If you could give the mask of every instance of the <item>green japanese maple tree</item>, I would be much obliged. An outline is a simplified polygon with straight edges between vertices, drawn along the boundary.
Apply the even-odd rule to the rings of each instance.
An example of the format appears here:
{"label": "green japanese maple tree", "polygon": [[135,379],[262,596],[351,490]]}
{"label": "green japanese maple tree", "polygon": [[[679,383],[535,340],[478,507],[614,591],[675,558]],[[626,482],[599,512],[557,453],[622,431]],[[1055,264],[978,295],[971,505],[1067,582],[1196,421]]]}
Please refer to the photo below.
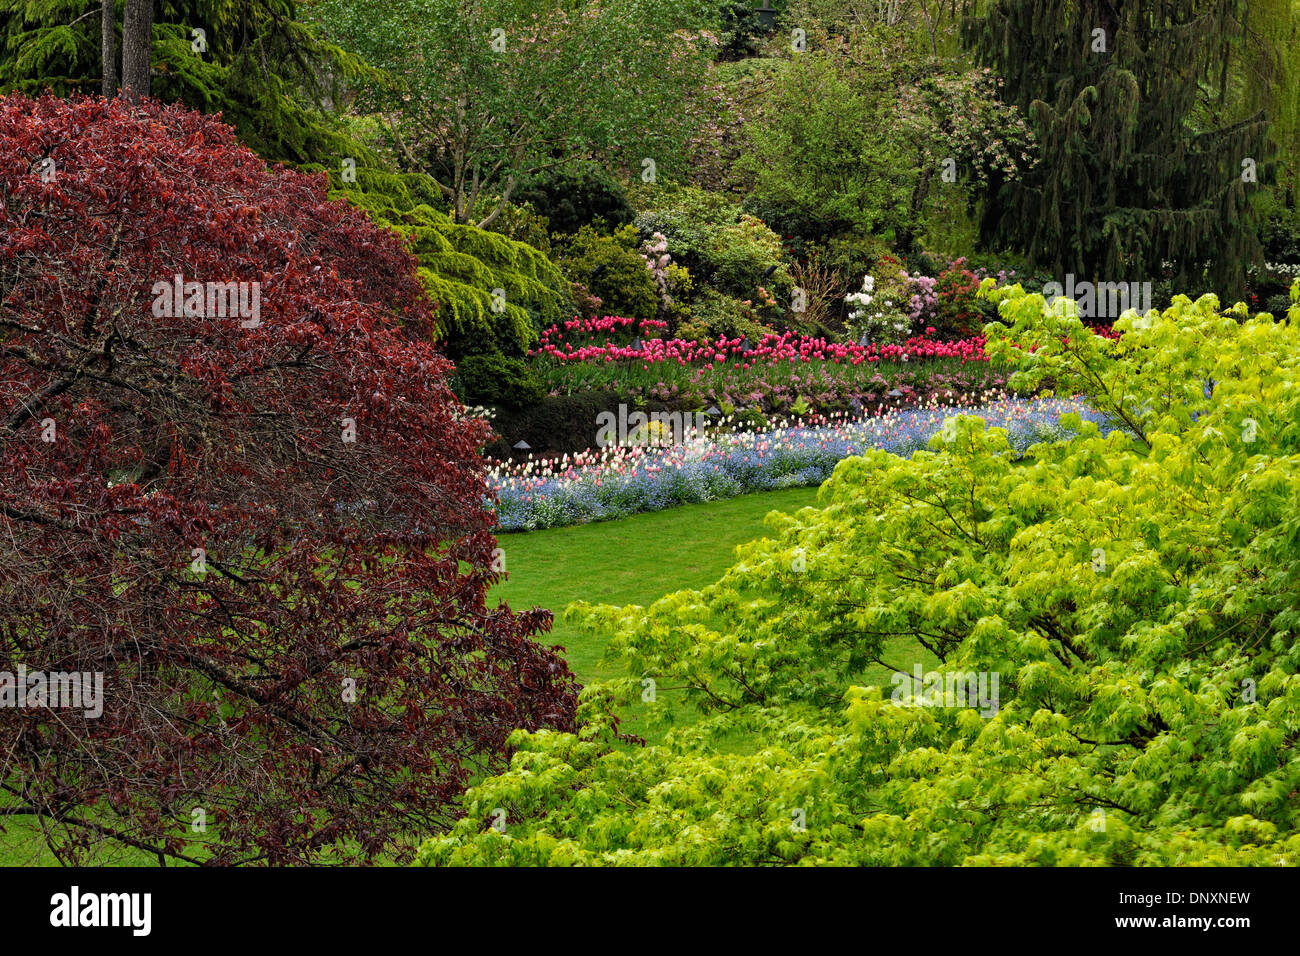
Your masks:
{"label": "green japanese maple tree", "polygon": [[[1165,313],[1125,313],[1118,342],[1092,335],[1069,306],[1057,311],[1019,288],[998,292],[1001,321],[988,325],[990,353],[1016,367],[1015,381],[1082,393],[1121,428],[1108,431],[1075,419],[1076,435],[1015,455],[1004,432],[961,416],[909,460],[876,450],[842,462],[823,489],[820,507],[768,518],[773,535],[738,549],[737,563],[710,587],[668,595],[649,607],[569,609],[606,634],[630,676],[586,690],[580,733],[518,733],[511,769],[468,791],[465,817],[449,835],[427,841],[419,859],[435,864],[830,864],[1293,865],[1300,857],[1300,643],[1300,303],[1290,309],[1290,323],[1179,296]],[[669,732],[661,745],[628,749],[611,721],[638,694],[653,715],[655,688],[686,688],[702,719]],[[997,707],[941,706],[890,684],[919,664],[938,673],[999,676]]]}

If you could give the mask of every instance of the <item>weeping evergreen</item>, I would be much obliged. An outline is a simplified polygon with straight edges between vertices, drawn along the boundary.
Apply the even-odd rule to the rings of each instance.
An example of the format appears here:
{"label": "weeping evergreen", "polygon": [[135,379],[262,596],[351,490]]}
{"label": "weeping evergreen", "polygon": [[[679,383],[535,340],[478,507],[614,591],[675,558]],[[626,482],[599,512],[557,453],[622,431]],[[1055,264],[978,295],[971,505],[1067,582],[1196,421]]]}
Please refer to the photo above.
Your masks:
{"label": "weeping evergreen", "polygon": [[1252,201],[1273,168],[1266,111],[1230,120],[1212,108],[1233,74],[1246,1],[1240,0],[997,0],[963,23],[963,41],[1005,80],[1004,97],[1031,116],[1043,161],[1020,182],[994,181],[987,194],[981,228],[985,243],[1017,249],[1054,274],[1112,281],[1146,279],[1168,274],[1161,262],[1172,262],[1174,284],[1187,289],[1207,286],[1228,295],[1243,288],[1246,267],[1260,260],[1257,214]]}
{"label": "weeping evergreen", "polygon": [[567,283],[559,270],[542,252],[524,243],[469,225],[455,223],[445,211],[446,204],[433,180],[421,172],[392,172],[374,155],[357,163],[355,183],[343,183],[339,170],[307,166],[304,171],[326,171],[331,178],[330,198],[343,198],[367,210],[373,220],[404,234],[419,262],[418,275],[437,309],[432,332],[441,350],[455,360],[470,354],[498,353],[518,357],[537,341],[541,328],[565,317],[563,309],[571,307]]}
{"label": "weeping evergreen", "polygon": [[1298,188],[1297,175],[1300,162],[1300,0],[1252,0],[1243,16],[1244,35],[1234,40],[1234,47],[1239,48],[1242,68],[1233,71],[1215,106],[1218,113],[1229,119],[1242,118],[1260,110],[1267,111],[1272,138],[1277,148],[1277,183],[1274,191],[1278,204],[1290,210],[1296,210]]}

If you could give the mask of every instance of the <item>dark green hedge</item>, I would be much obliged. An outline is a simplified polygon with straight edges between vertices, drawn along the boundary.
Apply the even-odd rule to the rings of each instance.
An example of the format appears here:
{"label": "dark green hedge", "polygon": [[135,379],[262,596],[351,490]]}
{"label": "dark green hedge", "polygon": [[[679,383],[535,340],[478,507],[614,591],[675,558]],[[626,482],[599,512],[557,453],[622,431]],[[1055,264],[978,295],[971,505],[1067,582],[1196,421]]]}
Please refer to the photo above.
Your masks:
{"label": "dark green hedge", "polygon": [[[517,410],[499,409],[492,425],[501,438],[485,448],[485,455],[503,460],[511,457],[513,446],[521,440],[527,442],[534,454],[551,454],[572,453],[596,447],[597,419],[600,413],[608,411],[617,414],[620,402],[628,403],[615,392],[588,392],[571,395],[548,397],[533,406]],[[629,407],[628,412],[641,411],[647,413],[674,410],[667,403],[649,400],[643,408]]]}

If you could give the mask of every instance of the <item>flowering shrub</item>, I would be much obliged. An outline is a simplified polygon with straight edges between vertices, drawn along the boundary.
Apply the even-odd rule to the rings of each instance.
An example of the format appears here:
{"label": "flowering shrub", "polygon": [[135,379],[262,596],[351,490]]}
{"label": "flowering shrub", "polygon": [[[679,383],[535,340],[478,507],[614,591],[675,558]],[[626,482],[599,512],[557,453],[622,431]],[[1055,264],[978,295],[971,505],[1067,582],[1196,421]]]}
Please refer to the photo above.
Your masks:
{"label": "flowering shrub", "polygon": [[662,309],[666,310],[674,304],[671,292],[669,269],[672,259],[668,251],[668,241],[662,233],[655,232],[650,239],[642,243],[640,251],[647,269],[650,273],[660,300]]}
{"label": "flowering shrub", "polygon": [[[639,195],[646,208],[635,220],[636,227],[644,237],[663,236],[676,262],[688,269],[698,285],[749,304],[760,312],[762,320],[775,321],[781,317],[781,308],[768,307],[753,298],[759,285],[765,285],[770,298],[786,305],[793,285],[780,237],[758,218],[744,213],[739,205],[724,197],[691,187],[673,187]],[[770,275],[766,274],[770,266],[776,266]]]}
{"label": "flowering shrub", "polygon": [[579,317],[586,318],[594,318],[600,315],[603,301],[600,297],[594,294],[582,282],[570,281],[570,296]]}
{"label": "flowering shrub", "polygon": [[993,316],[978,303],[976,296],[979,282],[987,277],[995,278],[999,285],[1018,277],[1015,269],[1000,269],[995,273],[983,267],[970,268],[965,257],[950,261],[948,268],[940,269],[937,277],[903,271],[900,275],[908,296],[907,313],[916,326],[935,326],[939,337],[960,337],[978,332]]}
{"label": "flowering shrub", "polygon": [[908,315],[913,323],[930,322],[934,318],[938,300],[938,294],[936,290],[936,279],[920,274],[911,275],[904,270],[902,277],[911,292],[908,302]]}
{"label": "flowering shrub", "polygon": [[[876,447],[905,457],[924,446],[958,408],[932,405],[857,420],[835,415],[810,424],[794,425],[784,422],[759,431],[728,432],[725,418],[712,433],[669,447],[614,446],[550,460],[497,465],[489,471],[489,483],[497,497],[497,519],[501,531],[532,530],[615,518],[684,504],[724,499],[749,492],[821,484],[840,460]],[[990,426],[1007,428],[1012,447],[1021,453],[1034,443],[1066,437],[1059,418],[1069,412],[1099,423],[1102,418],[1077,400],[1022,400],[1003,398],[973,410],[959,410],[983,418]]]}
{"label": "flowering shrub", "polygon": [[931,168],[947,157],[958,158],[961,166],[976,184],[986,185],[993,176],[1018,180],[1024,171],[1034,168],[1038,161],[1034,134],[1024,116],[1015,106],[1002,100],[1000,84],[993,70],[983,68],[957,75],[929,77],[919,83],[902,85],[899,92],[899,114],[903,119],[903,127],[919,146],[923,164]]}
{"label": "flowering shrub", "polygon": [[966,267],[964,258],[959,258],[936,279],[935,288],[937,300],[935,310],[935,323],[940,335],[963,336],[979,331],[992,315],[987,314],[976,300],[980,279],[975,273]]}
{"label": "flowering shrub", "polygon": [[907,339],[912,320],[902,310],[902,302],[883,290],[879,295],[875,291],[875,279],[868,273],[864,278],[862,289],[846,296],[846,303],[851,309],[848,316],[848,330],[853,336],[878,345],[895,344]]}

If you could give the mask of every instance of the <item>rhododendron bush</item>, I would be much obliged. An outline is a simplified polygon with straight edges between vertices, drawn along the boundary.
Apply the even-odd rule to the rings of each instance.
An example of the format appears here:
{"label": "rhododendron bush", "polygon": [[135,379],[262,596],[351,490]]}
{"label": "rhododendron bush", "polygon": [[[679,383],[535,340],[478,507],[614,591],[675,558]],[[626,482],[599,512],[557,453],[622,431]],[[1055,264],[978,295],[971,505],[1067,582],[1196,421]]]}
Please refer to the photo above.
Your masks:
{"label": "rhododendron bush", "polygon": [[[426,842],[419,859],[440,864],[784,864],[1296,865],[1300,852],[1300,393],[1300,282],[1292,287],[1289,323],[1179,296],[1165,312],[1121,316],[1118,341],[1089,334],[1076,315],[1052,315],[1041,295],[989,290],[1001,307],[1001,321],[988,326],[988,351],[1016,366],[1015,383],[1029,389],[1051,381],[1123,426],[1109,433],[1076,418],[1077,436],[1038,446],[1019,462],[1004,432],[963,416],[908,460],[874,449],[838,464],[818,507],[769,518],[771,536],[740,547],[735,566],[710,587],[668,595],[649,607],[573,607],[569,613],[608,633],[631,675],[586,690],[582,733],[519,733],[510,771],[472,788],[454,832]],[[688,688],[704,718],[644,750],[618,747],[608,717],[654,686]],[[936,657],[941,687],[967,674],[998,690],[991,707],[907,687],[909,676]]]}
{"label": "rhododendron bush", "polygon": [[451,365],[420,340],[430,320],[409,255],[395,235],[379,231],[356,208],[324,199],[325,180],[267,167],[218,122],[176,107],[11,96],[0,106],[0,672],[99,675],[101,709],[60,707],[43,695],[0,709],[0,827],[31,821],[61,861],[91,860],[108,840],[169,860],[224,863],[400,858],[409,850],[401,835],[447,824],[466,782],[502,765],[508,734],[518,727],[572,729],[576,688],[562,659],[533,640],[548,626],[547,614],[487,607],[484,592],[498,577],[479,448],[487,427],[465,419],[446,382]]}

